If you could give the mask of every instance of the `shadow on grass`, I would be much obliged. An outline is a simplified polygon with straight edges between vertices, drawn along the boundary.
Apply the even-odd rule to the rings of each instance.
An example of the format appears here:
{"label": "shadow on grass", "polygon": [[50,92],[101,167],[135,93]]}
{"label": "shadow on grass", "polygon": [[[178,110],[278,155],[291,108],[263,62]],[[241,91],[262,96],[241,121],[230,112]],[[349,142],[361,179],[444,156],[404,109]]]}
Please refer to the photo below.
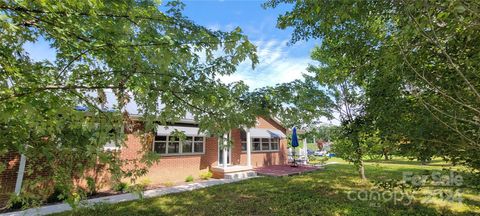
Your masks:
{"label": "shadow on grass", "polygon": [[462,202],[467,205],[474,206],[478,206],[476,207],[480,208],[480,201],[478,200],[471,199],[466,197],[462,197]]}
{"label": "shadow on grass", "polygon": [[[195,191],[169,195],[138,201],[121,203],[113,205],[104,204],[88,209],[82,209],[72,214],[77,215],[474,215],[474,212],[457,213],[447,209],[437,208],[417,202],[407,205],[390,202],[375,203],[349,199],[348,193],[353,190],[360,190],[369,183],[357,178],[356,170],[352,165],[344,164],[334,164],[323,170],[290,177],[263,177],[230,184],[215,186]],[[408,171],[415,172],[422,169],[411,169],[383,170],[367,165],[367,173],[372,180],[382,177],[392,177],[401,176],[397,172]],[[71,213],[63,213],[64,216]]]}
{"label": "shadow on grass", "polygon": [[414,160],[405,159],[401,158],[403,159],[399,159],[383,160],[384,159],[376,160],[365,160],[366,163],[374,163],[389,164],[408,165],[428,166],[441,166],[443,167],[452,166],[451,164],[447,163],[441,159],[435,159],[425,164],[422,164],[421,162]]}

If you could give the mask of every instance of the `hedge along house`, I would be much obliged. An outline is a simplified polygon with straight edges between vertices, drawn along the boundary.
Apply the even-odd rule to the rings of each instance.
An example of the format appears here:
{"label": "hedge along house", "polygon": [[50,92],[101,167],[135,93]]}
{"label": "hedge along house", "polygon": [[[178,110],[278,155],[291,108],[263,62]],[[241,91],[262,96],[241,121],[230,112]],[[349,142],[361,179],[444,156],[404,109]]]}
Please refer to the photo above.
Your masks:
{"label": "hedge along house", "polygon": [[[252,128],[241,128],[233,129],[222,137],[209,137],[205,134],[199,132],[198,126],[192,119],[184,119],[172,125],[159,125],[152,143],[151,150],[161,155],[158,162],[149,168],[149,172],[144,177],[154,184],[169,182],[177,182],[184,181],[189,175],[197,179],[201,174],[211,171],[214,178],[243,178],[249,176],[256,175],[252,168],[264,166],[284,164],[287,163],[287,150],[286,129],[277,121],[271,118],[263,117],[257,117],[257,124]],[[132,134],[128,134],[125,147],[119,149],[121,159],[132,159],[137,157],[137,153],[142,147],[140,139]],[[183,132],[186,136],[186,140],[181,140],[171,135],[174,130]],[[232,144],[229,146],[227,140],[231,140]]]}

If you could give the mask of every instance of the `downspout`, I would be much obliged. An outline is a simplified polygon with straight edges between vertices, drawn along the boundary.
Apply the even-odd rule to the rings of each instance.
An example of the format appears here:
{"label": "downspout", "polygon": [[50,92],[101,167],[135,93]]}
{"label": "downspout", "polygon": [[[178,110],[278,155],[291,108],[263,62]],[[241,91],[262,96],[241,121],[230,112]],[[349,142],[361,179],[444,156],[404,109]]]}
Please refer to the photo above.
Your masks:
{"label": "downspout", "polygon": [[20,194],[25,170],[26,160],[26,156],[23,154],[21,154],[19,169],[17,175],[16,183],[15,188],[15,194],[18,196]]}

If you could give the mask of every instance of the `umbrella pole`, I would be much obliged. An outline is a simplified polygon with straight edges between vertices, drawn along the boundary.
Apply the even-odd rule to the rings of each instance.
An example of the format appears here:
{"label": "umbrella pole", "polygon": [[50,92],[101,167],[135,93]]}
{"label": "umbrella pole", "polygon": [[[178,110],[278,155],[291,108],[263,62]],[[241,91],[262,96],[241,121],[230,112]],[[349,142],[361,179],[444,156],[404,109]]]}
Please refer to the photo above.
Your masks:
{"label": "umbrella pole", "polygon": [[297,164],[295,156],[295,147],[293,147],[292,155],[293,159],[293,162],[292,167],[297,167]]}

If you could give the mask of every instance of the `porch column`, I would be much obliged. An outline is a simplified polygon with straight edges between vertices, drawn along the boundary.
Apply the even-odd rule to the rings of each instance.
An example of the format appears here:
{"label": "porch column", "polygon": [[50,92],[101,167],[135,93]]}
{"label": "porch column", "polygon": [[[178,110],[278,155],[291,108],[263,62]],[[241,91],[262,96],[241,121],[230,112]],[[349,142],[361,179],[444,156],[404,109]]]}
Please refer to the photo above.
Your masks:
{"label": "porch column", "polygon": [[226,146],[228,141],[228,137],[226,133],[225,133],[223,137],[223,147],[222,152],[223,156],[222,159],[223,167],[226,168],[227,166],[227,150]]}
{"label": "porch column", "polygon": [[251,166],[251,137],[250,130],[248,127],[246,130],[247,147],[246,152],[247,150],[247,166]]}

